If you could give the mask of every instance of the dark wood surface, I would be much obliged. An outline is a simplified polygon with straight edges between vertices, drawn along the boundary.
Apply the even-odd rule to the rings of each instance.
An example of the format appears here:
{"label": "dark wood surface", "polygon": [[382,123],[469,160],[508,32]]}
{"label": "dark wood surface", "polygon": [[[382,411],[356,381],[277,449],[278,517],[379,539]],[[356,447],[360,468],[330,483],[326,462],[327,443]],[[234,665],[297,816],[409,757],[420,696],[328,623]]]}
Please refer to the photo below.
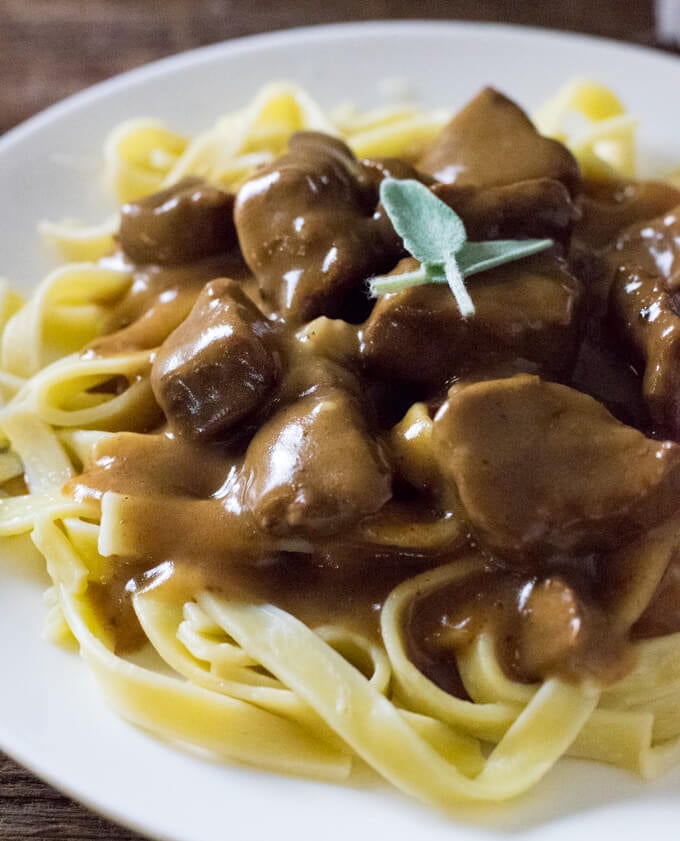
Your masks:
{"label": "dark wood surface", "polygon": [[243,0],[45,0],[0,0],[0,132],[6,129],[62,97],[102,79],[157,58],[224,39],[293,26],[341,21],[398,18],[428,18],[498,21],[586,32],[644,43],[654,43],[653,0],[426,0],[417,4],[409,0]]}
{"label": "dark wood surface", "polygon": [[[294,26],[355,20],[421,18],[498,21],[585,32],[651,45],[655,43],[653,0],[427,0],[416,4],[409,0],[335,0],[324,3],[317,0],[85,0],[0,0],[0,133],[66,95],[122,71],[183,50],[234,37]],[[29,838],[44,841],[106,840],[127,841],[141,837],[101,819],[57,793],[0,753],[0,841],[18,841]]]}

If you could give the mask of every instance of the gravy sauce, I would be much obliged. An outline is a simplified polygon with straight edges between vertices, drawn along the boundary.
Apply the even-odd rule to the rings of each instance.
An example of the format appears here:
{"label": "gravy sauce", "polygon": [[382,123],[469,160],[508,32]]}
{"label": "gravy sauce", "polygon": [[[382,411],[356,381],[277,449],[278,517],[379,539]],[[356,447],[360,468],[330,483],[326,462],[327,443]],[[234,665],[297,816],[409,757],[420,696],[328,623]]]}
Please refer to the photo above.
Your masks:
{"label": "gravy sauce", "polygon": [[[107,333],[84,351],[100,357],[162,345],[161,356],[173,358],[173,331],[183,323],[182,364],[166,366],[174,394],[214,395],[214,382],[232,395],[238,366],[222,367],[227,357],[252,371],[255,341],[266,342],[267,392],[245,405],[236,429],[223,419],[193,427],[191,405],[177,425],[168,407],[166,425],[150,434],[122,433],[100,442],[85,469],[66,489],[73,497],[99,500],[110,490],[145,502],[126,524],[130,544],[140,547],[130,556],[114,558],[111,580],[92,585],[92,597],[124,651],[142,642],[129,597],[140,586],[207,588],[233,598],[275,603],[313,626],[335,623],[378,638],[380,608],[395,585],[475,548],[485,560],[484,572],[415,601],[404,633],[414,661],[445,690],[464,696],[454,656],[482,630],[492,634],[504,670],[515,679],[531,682],[556,673],[571,679],[614,680],[631,665],[630,639],[680,630],[680,561],[671,567],[635,629],[613,626],[605,609],[608,565],[616,564],[616,542],[582,543],[570,554],[542,556],[525,569],[481,536],[444,472],[416,488],[402,472],[389,440],[390,426],[415,399],[426,401],[434,414],[447,400],[447,389],[539,369],[546,357],[544,343],[559,335],[565,351],[544,373],[601,401],[618,420],[654,436],[668,433],[668,426],[658,427],[643,386],[645,339],[617,323],[611,308],[612,265],[641,256],[648,239],[617,248],[620,232],[629,225],[646,223],[680,202],[678,190],[651,183],[581,183],[569,152],[554,142],[543,142],[508,100],[486,92],[423,158],[425,171],[455,181],[456,161],[462,155],[466,202],[475,207],[494,206],[497,218],[513,220],[495,206],[507,196],[514,209],[519,200],[507,184],[540,178],[539,189],[521,188],[520,205],[553,193],[559,197],[562,250],[533,263],[531,319],[521,316],[521,296],[506,325],[502,308],[489,306],[489,324],[464,325],[466,331],[477,331],[474,367],[460,365],[445,346],[458,315],[436,294],[405,295],[399,307],[384,299],[373,311],[390,311],[381,323],[370,322],[372,305],[363,292],[365,277],[394,267],[405,254],[376,205],[376,188],[386,164],[359,163],[341,142],[317,134],[294,142],[290,155],[260,172],[236,199],[236,230],[245,258],[224,225],[224,249],[212,235],[208,256],[184,255],[164,247],[164,260],[136,265],[129,254],[118,255],[133,271],[133,286],[111,311]],[[261,315],[232,322],[235,306],[226,307],[221,337],[187,328],[187,317],[207,283],[222,276],[239,283]],[[519,177],[503,170],[497,152],[491,185],[475,179],[480,153],[474,152],[489,110],[518,134],[513,160],[526,148],[541,154]],[[194,207],[173,217],[172,192],[138,214],[127,211],[123,241],[148,242],[136,227],[151,217],[152,235],[166,243],[174,227],[201,215]],[[428,528],[456,515],[464,525],[454,537],[425,540]],[[560,304],[542,316],[544,277],[560,283]],[[372,358],[348,311],[369,319]],[[503,270],[522,296],[526,269],[519,262]],[[404,525],[399,541],[380,534],[380,518]],[[526,533],[547,528],[538,507]],[[208,212],[234,205],[210,194]],[[656,284],[666,284],[663,259],[656,257]],[[155,207],[165,208],[168,231],[162,230]],[[436,325],[429,341],[438,345],[428,356],[428,324]],[[313,419],[332,413],[333,428]],[[204,187],[192,181],[188,195],[197,196]],[[257,318],[270,322],[265,336]],[[569,245],[569,224],[578,219]],[[568,511],[560,529],[569,532]],[[545,223],[555,229],[555,213]]]}

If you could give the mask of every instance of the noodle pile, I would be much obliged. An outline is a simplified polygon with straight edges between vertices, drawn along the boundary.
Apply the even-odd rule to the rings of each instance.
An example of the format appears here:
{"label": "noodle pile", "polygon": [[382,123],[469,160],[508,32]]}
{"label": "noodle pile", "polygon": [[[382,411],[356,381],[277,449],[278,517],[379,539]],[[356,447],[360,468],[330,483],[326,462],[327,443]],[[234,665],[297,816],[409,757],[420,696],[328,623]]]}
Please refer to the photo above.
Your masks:
{"label": "noodle pile", "polygon": [[[81,471],[97,441],[121,431],[145,429],[157,410],[148,380],[153,350],[100,358],[78,352],[105,330],[107,307],[130,286],[132,275],[112,257],[117,219],[88,229],[69,223],[43,223],[42,230],[70,262],[50,273],[25,303],[6,283],[0,289],[0,446],[0,537],[28,534],[44,558],[53,584],[48,594],[47,634],[55,641],[76,640],[107,701],[126,719],[164,738],[200,747],[215,755],[277,771],[332,780],[346,779],[357,756],[404,792],[441,807],[463,800],[499,801],[527,791],[564,755],[590,758],[654,777],[680,758],[680,634],[637,643],[637,662],[625,678],[606,689],[551,679],[535,686],[511,681],[500,668],[491,639],[483,633],[457,660],[468,701],[446,693],[419,671],[409,657],[403,633],[405,619],[416,602],[430,592],[479,573],[482,561],[472,554],[404,582],[392,592],[381,611],[382,644],[337,626],[311,628],[274,605],[240,602],[198,589],[191,580],[164,580],[161,567],[152,586],[136,590],[133,607],[151,647],[173,674],[140,667],[117,653],[111,632],[97,616],[91,589],[110,578],[118,555],[124,554],[125,497],[108,491],[100,507],[64,496],[62,486]],[[160,190],[188,174],[197,174],[234,191],[255,168],[282,153],[292,132],[309,128],[344,138],[358,157],[378,155],[411,159],[446,124],[450,113],[399,106],[363,113],[347,107],[328,115],[303,91],[287,84],[271,84],[246,108],[219,118],[214,127],[189,140],[154,120],[133,120],[116,128],[105,145],[106,166],[116,195],[123,203]],[[568,143],[586,174],[634,174],[634,123],[611,92],[589,82],[572,82],[535,115],[539,129]],[[403,460],[426,469],[431,447],[431,421],[425,412],[392,430]],[[121,377],[127,387],[114,393],[96,386]]]}

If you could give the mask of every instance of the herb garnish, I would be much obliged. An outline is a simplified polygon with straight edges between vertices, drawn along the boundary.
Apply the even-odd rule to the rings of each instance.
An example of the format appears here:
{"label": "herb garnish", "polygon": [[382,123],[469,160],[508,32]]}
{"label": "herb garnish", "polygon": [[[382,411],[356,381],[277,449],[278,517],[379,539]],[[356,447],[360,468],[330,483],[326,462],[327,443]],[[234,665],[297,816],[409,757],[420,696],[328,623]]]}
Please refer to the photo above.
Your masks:
{"label": "herb garnish", "polygon": [[380,194],[381,202],[396,231],[402,239],[405,247],[421,264],[417,270],[397,275],[376,277],[369,282],[372,296],[379,296],[413,286],[431,283],[448,283],[463,318],[473,315],[476,310],[463,281],[466,277],[545,250],[554,244],[552,239],[496,240],[469,243],[463,222],[459,216],[424,185],[417,181],[387,178],[381,183]]}

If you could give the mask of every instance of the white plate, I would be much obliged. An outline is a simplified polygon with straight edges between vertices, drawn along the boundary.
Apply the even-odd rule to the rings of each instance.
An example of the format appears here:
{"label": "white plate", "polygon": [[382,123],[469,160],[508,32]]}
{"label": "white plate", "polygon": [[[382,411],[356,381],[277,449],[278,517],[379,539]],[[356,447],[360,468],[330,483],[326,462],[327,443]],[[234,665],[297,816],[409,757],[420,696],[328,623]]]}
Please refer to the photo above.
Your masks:
{"label": "white plate", "polygon": [[[376,835],[393,839],[471,841],[506,838],[510,833],[546,841],[600,837],[637,840],[642,833],[656,840],[678,838],[680,770],[647,785],[626,773],[580,762],[563,762],[531,795],[512,805],[461,811],[454,819],[429,810],[376,783],[343,787],[302,781],[212,763],[180,752],[121,722],[106,706],[80,660],[41,641],[41,575],[20,567],[8,556],[0,566],[0,674],[0,746],[45,779],[104,814],[155,837],[175,841],[215,841],[220,838],[259,839],[275,834],[279,841],[344,841]],[[436,23],[379,23],[296,30],[237,41],[188,53],[126,74],[57,105],[0,139],[0,272],[28,289],[38,281],[49,263],[34,234],[37,220],[74,215],[97,221],[110,207],[99,179],[101,142],[112,125],[131,116],[154,115],[187,132],[209,125],[217,114],[246,102],[264,81],[283,78],[300,82],[328,106],[350,98],[364,107],[380,103],[380,80],[403,78],[424,104],[459,106],[483,84],[494,84],[531,109],[571,77],[586,74],[614,87],[641,121],[641,138],[650,166],[660,172],[669,161],[680,162],[680,62],[666,55],[589,38],[498,26]]]}

